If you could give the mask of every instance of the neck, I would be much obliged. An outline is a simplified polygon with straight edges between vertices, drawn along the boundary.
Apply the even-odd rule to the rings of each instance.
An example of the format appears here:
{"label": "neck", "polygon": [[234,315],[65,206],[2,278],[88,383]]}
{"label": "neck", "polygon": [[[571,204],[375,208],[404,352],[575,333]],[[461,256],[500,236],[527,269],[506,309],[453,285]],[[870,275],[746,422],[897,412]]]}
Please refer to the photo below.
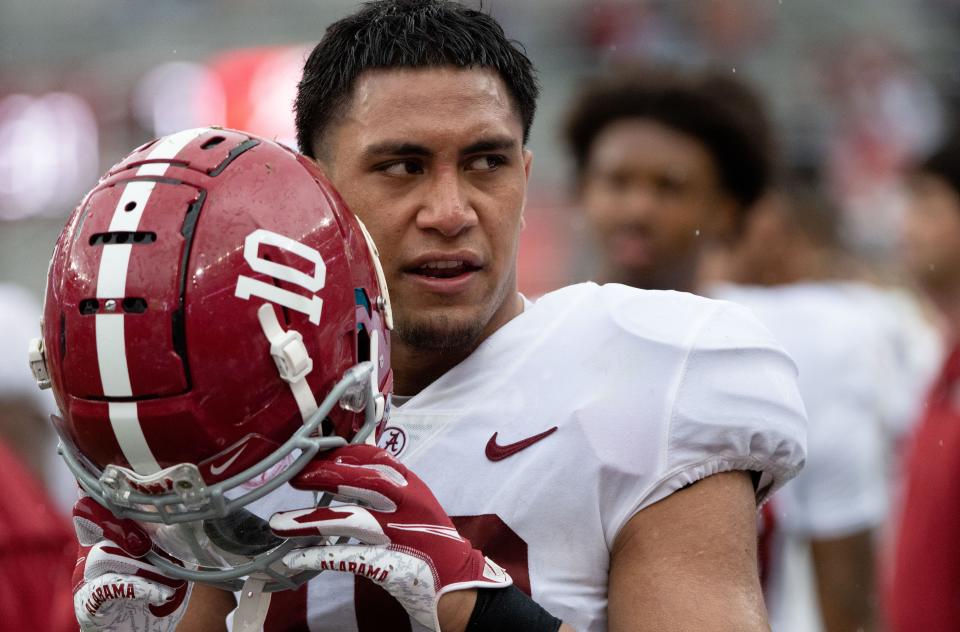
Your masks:
{"label": "neck", "polygon": [[657,271],[652,273],[648,271],[637,271],[619,268],[614,264],[608,265],[598,279],[599,283],[616,283],[646,290],[671,290],[696,293],[698,289],[697,265],[691,264],[678,265],[669,270]]}
{"label": "neck", "polygon": [[391,365],[394,376],[394,393],[403,396],[414,396],[472,354],[480,344],[496,331],[523,311],[523,301],[519,294],[514,291],[488,323],[479,337],[470,343],[459,347],[436,349],[413,346],[407,343],[394,331],[391,336]]}
{"label": "neck", "polygon": [[732,267],[731,278],[734,282],[743,284],[772,286],[811,281],[822,281],[835,277],[839,264],[831,251],[825,248],[805,247],[781,248],[782,256],[775,260],[769,260],[762,265],[748,259],[739,259]]}

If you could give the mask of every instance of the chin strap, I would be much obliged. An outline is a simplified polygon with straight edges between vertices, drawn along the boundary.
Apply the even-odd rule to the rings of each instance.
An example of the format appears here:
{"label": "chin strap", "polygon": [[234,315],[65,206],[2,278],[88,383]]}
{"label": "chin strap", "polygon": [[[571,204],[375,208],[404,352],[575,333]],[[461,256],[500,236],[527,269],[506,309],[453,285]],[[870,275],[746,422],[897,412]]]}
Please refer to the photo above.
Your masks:
{"label": "chin strap", "polygon": [[233,614],[233,632],[261,632],[268,611],[272,594],[263,592],[264,580],[253,577],[249,577],[245,582],[242,589],[238,606]]}
{"label": "chin strap", "polygon": [[373,370],[369,383],[370,390],[369,399],[369,405],[375,406],[375,418],[378,423],[382,420],[386,407],[386,398],[379,390],[380,379],[379,370],[379,351],[380,335],[378,331],[373,331],[370,340],[370,360],[373,366]]}
{"label": "chin strap", "polygon": [[302,335],[294,330],[285,330],[281,327],[274,308],[271,304],[265,303],[258,310],[257,314],[262,329],[270,345],[270,353],[276,365],[281,378],[288,383],[298,405],[302,418],[305,422],[318,408],[318,403],[306,380],[306,376],[313,370],[313,361],[303,341]]}

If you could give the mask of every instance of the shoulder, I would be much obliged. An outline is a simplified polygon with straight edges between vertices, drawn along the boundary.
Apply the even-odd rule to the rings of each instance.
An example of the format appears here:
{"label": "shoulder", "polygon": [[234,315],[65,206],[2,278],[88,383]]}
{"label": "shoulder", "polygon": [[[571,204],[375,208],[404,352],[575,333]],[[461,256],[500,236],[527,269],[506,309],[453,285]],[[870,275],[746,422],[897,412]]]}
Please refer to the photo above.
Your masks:
{"label": "shoulder", "polygon": [[[611,535],[634,513],[703,478],[723,471],[750,470],[759,473],[758,497],[762,499],[797,473],[805,456],[805,414],[797,386],[797,367],[766,327],[747,308],[733,303],[676,292],[642,291],[622,286],[585,284],[566,288],[542,297],[525,316],[532,327],[552,322],[555,331],[548,337],[557,344],[542,348],[544,356],[554,354],[554,361],[543,363],[554,374],[565,373],[564,400],[573,403],[591,449],[603,459],[604,467],[617,489],[609,508]],[[590,397],[575,396],[586,391]]]}
{"label": "shoulder", "polygon": [[754,341],[776,344],[770,334],[746,308],[727,302],[676,291],[641,290],[618,284],[597,285],[591,282],[566,287],[542,296],[525,314],[532,326],[547,322],[555,323],[555,335],[582,346],[614,342],[620,348],[637,345],[686,351],[698,344],[718,344]]}

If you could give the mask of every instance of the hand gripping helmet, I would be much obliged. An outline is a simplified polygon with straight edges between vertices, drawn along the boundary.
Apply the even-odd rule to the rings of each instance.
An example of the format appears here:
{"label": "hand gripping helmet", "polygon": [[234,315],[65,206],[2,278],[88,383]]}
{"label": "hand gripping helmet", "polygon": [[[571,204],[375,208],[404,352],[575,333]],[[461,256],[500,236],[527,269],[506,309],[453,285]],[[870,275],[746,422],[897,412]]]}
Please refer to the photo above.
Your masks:
{"label": "hand gripping helmet", "polygon": [[182,131],[139,147],[110,170],[72,214],[55,247],[47,282],[41,338],[31,347],[31,365],[40,384],[51,384],[62,416],[55,418],[64,458],[86,492],[118,516],[133,518],[148,528],[161,549],[183,563],[181,567],[152,552],[151,560],[170,574],[236,589],[242,576],[269,575],[268,590],[294,587],[310,577],[287,577],[274,563],[294,545],[271,535],[264,520],[276,509],[292,508],[280,492],[303,495],[284,484],[320,450],[365,440],[384,420],[391,383],[389,356],[390,303],[377,256],[368,234],[311,161],[276,143],[234,130],[207,128]]}

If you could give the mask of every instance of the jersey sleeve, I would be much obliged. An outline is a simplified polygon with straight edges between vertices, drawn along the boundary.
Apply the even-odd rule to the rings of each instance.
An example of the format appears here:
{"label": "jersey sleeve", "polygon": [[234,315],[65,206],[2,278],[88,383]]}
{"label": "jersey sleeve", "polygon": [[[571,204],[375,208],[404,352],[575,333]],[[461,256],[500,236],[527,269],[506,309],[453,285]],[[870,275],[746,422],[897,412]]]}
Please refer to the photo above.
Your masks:
{"label": "jersey sleeve", "polygon": [[651,483],[632,492],[632,498],[624,499],[619,517],[610,524],[614,531],[608,534],[609,541],[635,513],[688,485],[716,473],[739,470],[755,472],[758,501],[762,501],[798,473],[804,463],[806,451],[806,417],[797,382],[796,364],[747,308],[717,300],[711,314],[705,318],[695,332],[677,373],[674,397],[669,404],[656,473]]}

